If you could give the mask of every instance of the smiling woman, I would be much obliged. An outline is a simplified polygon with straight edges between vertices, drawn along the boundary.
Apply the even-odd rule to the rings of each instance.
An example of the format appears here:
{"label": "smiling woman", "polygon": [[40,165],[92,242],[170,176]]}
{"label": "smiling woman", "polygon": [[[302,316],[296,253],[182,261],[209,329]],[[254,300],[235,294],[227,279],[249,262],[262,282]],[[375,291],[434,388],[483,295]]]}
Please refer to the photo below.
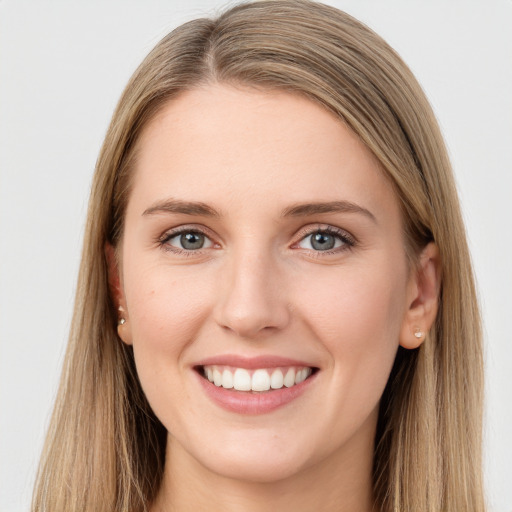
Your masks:
{"label": "smiling woman", "polygon": [[33,510],[70,511],[262,510],[327,511],[483,511],[480,454],[482,364],[479,319],[467,246],[449,163],[435,119],[417,82],[395,52],[371,30],[337,9],[301,0],[274,0],[238,5],[214,20],[197,20],[179,27],[157,45],[132,77],[117,107],[99,159],[92,192],[73,324],[61,388],[39,474]]}
{"label": "smiling woman", "polygon": [[[293,482],[297,475],[327,463],[338,468],[315,487],[315,496],[336,488],[340,502],[355,491],[354,509],[367,510],[370,485],[371,452],[380,398],[393,364],[399,339],[407,347],[421,342],[414,335],[415,326],[427,330],[435,316],[437,297],[437,252],[432,244],[423,249],[421,275],[406,263],[399,202],[373,154],[336,117],[308,99],[288,92],[260,91],[241,86],[209,84],[189,90],[167,104],[142,132],[118,255],[118,269],[110,269],[120,281],[116,301],[123,306],[125,323],[118,329],[121,339],[133,347],[137,372],[150,407],[170,434],[167,442],[168,464],[161,492],[179,502],[184,476],[173,460],[192,457],[213,474],[201,479],[210,496],[218,486],[218,476],[257,482]],[[359,474],[358,480],[340,492],[349,475]],[[163,203],[161,199],[172,195],[180,200]],[[291,434],[290,424],[303,426]]]}

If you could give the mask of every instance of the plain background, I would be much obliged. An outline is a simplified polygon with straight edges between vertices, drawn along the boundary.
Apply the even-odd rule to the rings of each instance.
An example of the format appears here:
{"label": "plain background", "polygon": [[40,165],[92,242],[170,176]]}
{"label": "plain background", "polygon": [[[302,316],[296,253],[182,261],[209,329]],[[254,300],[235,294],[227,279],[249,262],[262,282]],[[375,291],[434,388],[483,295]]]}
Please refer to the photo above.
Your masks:
{"label": "plain background", "polygon": [[[36,468],[57,385],[70,321],[89,186],[98,151],[118,97],[135,67],[161,37],[178,24],[193,18],[216,13],[223,5],[213,0],[120,0],[100,1],[0,0],[0,512],[27,512]],[[486,336],[487,398],[485,432],[485,468],[490,511],[512,512],[512,327],[511,322],[512,300],[512,0],[449,1],[381,0],[330,0],[333,4],[365,22],[395,47],[416,74],[432,102],[448,144],[457,179],[480,291]]]}

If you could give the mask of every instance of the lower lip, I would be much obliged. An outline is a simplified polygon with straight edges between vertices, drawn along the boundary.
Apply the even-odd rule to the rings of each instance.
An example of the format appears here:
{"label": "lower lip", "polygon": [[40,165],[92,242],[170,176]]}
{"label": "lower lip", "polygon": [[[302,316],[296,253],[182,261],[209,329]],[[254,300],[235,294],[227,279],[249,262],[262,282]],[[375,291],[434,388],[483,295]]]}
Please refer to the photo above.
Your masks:
{"label": "lower lip", "polygon": [[289,388],[284,387],[277,390],[272,390],[265,392],[253,392],[237,391],[217,386],[201,376],[199,373],[195,372],[204,390],[210,399],[218,405],[226,410],[242,414],[263,414],[271,412],[292,402],[306,391],[311,385],[317,376],[316,372],[304,381]]}

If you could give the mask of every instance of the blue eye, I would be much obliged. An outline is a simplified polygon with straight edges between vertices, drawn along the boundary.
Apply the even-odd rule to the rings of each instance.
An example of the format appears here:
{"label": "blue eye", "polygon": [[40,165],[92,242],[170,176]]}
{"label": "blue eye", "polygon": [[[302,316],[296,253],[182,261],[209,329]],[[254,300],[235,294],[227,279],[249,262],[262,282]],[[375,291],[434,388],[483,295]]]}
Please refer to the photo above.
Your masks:
{"label": "blue eye", "polygon": [[300,248],[318,251],[328,251],[342,247],[346,245],[350,246],[352,243],[345,237],[339,234],[333,233],[328,230],[319,230],[305,236],[298,244]]}
{"label": "blue eye", "polygon": [[194,251],[206,248],[212,247],[213,245],[212,241],[207,236],[200,232],[196,231],[185,231],[175,234],[173,234],[166,239],[165,243],[175,248],[187,251]]}

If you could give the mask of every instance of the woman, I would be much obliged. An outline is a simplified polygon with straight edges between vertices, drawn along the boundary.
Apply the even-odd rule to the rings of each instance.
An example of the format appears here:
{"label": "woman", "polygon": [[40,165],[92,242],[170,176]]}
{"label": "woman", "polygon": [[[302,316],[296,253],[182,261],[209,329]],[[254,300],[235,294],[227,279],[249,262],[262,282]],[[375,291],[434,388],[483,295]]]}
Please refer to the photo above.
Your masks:
{"label": "woman", "polygon": [[74,318],[62,382],[41,466],[33,510],[269,510],[483,510],[480,452],[482,367],[479,317],[465,236],[449,163],[437,124],[419,85],[398,56],[373,32],[337,9],[302,1],[279,0],[251,3],[232,8],[215,20],[196,20],[177,29],[159,43],[131,78],[114,115],[99,158],[91,198]]}

